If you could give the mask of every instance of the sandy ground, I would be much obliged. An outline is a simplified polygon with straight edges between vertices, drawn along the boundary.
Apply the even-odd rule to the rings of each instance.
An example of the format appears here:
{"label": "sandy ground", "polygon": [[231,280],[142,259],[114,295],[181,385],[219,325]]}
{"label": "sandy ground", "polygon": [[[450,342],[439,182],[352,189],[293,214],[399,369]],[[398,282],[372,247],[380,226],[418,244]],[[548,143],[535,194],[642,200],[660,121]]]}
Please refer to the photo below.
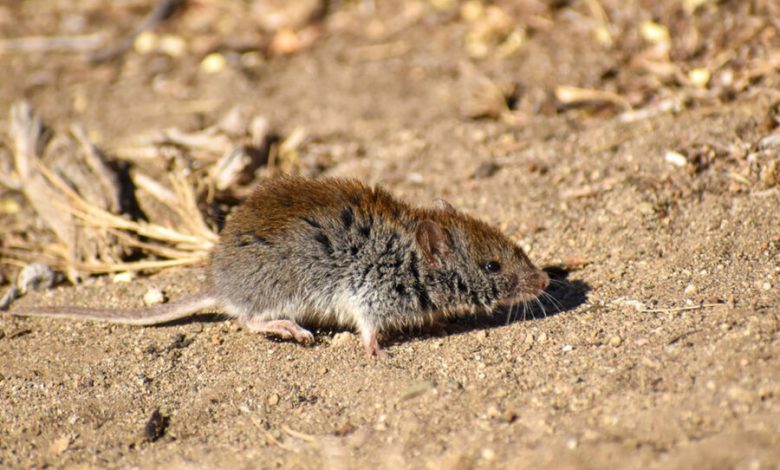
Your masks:
{"label": "sandy ground", "polygon": [[[638,2],[604,2],[605,10],[623,36],[611,49],[599,48],[579,3],[553,11],[532,2],[518,2],[533,11],[507,9],[514,20],[531,26],[519,51],[500,60],[471,60],[462,45],[472,32],[456,7],[441,12],[427,3],[397,2],[372,14],[351,3],[324,20],[321,35],[309,49],[263,61],[248,72],[229,66],[218,74],[203,74],[195,59],[162,60],[162,65],[131,51],[117,63],[93,66],[70,54],[1,54],[6,76],[0,83],[0,110],[25,97],[54,129],[81,122],[107,151],[144,131],[176,126],[193,128],[216,120],[237,103],[267,118],[282,136],[301,126],[316,140],[322,174],[356,177],[420,204],[442,196],[460,209],[494,223],[524,246],[531,258],[561,282],[549,290],[561,305],[508,321],[504,314],[455,320],[443,335],[412,331],[383,339],[390,358],[375,363],[365,358],[356,335],[320,330],[311,348],[260,337],[217,315],[151,329],[0,316],[0,466],[6,468],[482,468],[780,468],[780,168],[777,146],[758,143],[774,131],[780,74],[773,67],[729,96],[692,96],[666,111],[656,105],[676,94],[633,105],[636,110],[662,110],[630,119],[615,105],[565,107],[552,97],[558,84],[611,90],[627,96],[652,82],[630,62],[642,51],[637,25],[650,18],[673,26],[686,18],[677,2],[666,2],[645,11]],[[139,305],[149,287],[162,287],[171,299],[199,289],[201,271],[177,268],[118,285],[105,275],[78,286],[66,285],[24,296],[19,305]],[[721,44],[739,43],[723,25],[744,29],[767,16],[762,2],[710,2],[691,16],[701,35]],[[480,77],[520,84],[516,102],[498,118],[469,119]],[[8,35],[31,35],[37,26],[32,14],[7,6],[1,24]],[[2,215],[3,232],[41,230],[25,207],[21,213]],[[155,409],[162,415],[156,441],[143,436]],[[767,25],[759,33],[777,54],[780,32]],[[696,67],[696,47],[674,52]],[[152,67],[179,91],[168,93],[150,71]],[[116,19],[127,30],[146,10]],[[672,150],[683,156],[682,166],[664,156]],[[733,61],[751,62],[737,46]],[[94,27],[113,18],[96,14]]]}

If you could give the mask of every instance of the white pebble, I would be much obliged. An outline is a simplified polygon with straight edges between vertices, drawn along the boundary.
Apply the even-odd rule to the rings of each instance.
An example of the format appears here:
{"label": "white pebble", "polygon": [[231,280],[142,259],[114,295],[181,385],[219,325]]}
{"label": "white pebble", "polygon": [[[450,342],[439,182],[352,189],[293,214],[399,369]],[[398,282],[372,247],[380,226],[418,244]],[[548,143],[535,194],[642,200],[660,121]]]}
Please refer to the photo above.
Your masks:
{"label": "white pebble", "polygon": [[23,294],[32,290],[37,290],[48,289],[54,285],[56,280],[56,273],[47,265],[39,263],[32,263],[24,267],[19,273],[17,279],[17,284],[19,291]]}
{"label": "white pebble", "polygon": [[150,306],[161,304],[165,301],[165,296],[162,290],[156,288],[152,288],[145,293],[143,298],[145,305]]}
{"label": "white pebble", "polygon": [[683,167],[688,163],[687,158],[679,152],[671,151],[667,151],[664,157],[665,161],[666,161],[676,166]]}
{"label": "white pebble", "polygon": [[334,335],[331,341],[331,345],[337,347],[342,347],[347,345],[351,343],[354,335],[350,332],[340,332]]}
{"label": "white pebble", "polygon": [[115,274],[112,278],[112,283],[129,283],[135,279],[135,273],[128,271],[122,272]]}
{"label": "white pebble", "polygon": [[207,73],[215,73],[219,72],[223,70],[227,64],[225,57],[221,54],[216,52],[208,55],[203,59],[200,65],[201,70]]}

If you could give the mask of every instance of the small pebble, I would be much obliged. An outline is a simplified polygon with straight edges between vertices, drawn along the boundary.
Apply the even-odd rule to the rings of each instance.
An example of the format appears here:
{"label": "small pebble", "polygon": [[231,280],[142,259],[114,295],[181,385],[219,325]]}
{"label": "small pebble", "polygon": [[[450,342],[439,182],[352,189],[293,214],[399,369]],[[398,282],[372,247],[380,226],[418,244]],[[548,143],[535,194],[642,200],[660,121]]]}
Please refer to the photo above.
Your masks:
{"label": "small pebble", "polygon": [[50,444],[49,449],[49,453],[54,456],[58,456],[67,450],[71,443],[71,436],[65,435],[53,440]]}
{"label": "small pebble", "polygon": [[164,35],[159,38],[158,49],[162,52],[173,57],[182,57],[187,51],[187,44],[185,40],[178,36],[167,34],[169,35]]}
{"label": "small pebble", "polygon": [[637,205],[637,208],[641,214],[646,215],[654,215],[656,211],[655,206],[652,204],[648,202],[642,202]]}
{"label": "small pebble", "polygon": [[354,335],[350,332],[340,332],[334,335],[331,341],[331,345],[337,347],[343,347],[351,343]]}
{"label": "small pebble", "polygon": [[144,294],[143,299],[145,305],[150,306],[162,304],[166,300],[164,294],[162,290],[157,288],[151,288]]}
{"label": "small pebble", "polygon": [[491,419],[495,419],[502,415],[501,414],[501,413],[497,406],[493,404],[492,404],[488,406],[486,413],[487,417]]}
{"label": "small pebble", "polygon": [[690,295],[695,294],[697,291],[697,289],[695,285],[693,284],[688,284],[684,290],[684,293]]}
{"label": "small pebble", "polygon": [[654,21],[646,20],[640,24],[640,33],[645,40],[653,44],[668,44],[670,41],[670,34],[667,27]]}
{"label": "small pebble", "polygon": [[689,79],[693,85],[700,88],[704,88],[709,82],[711,78],[711,73],[708,69],[704,67],[696,68],[689,71],[688,76]]}
{"label": "small pebble", "polygon": [[226,67],[227,63],[225,58],[222,54],[214,52],[208,55],[202,60],[200,66],[201,70],[207,73],[217,73],[221,71]]}
{"label": "small pebble", "polygon": [[47,289],[53,286],[56,280],[56,273],[47,265],[39,263],[33,263],[24,267],[19,273],[17,279],[17,285],[21,293],[23,294],[32,290]]}
{"label": "small pebble", "polygon": [[407,181],[414,184],[423,184],[425,181],[424,176],[419,173],[413,172],[411,172],[407,174]]}
{"label": "small pebble", "polygon": [[610,346],[616,347],[620,345],[622,342],[622,340],[620,336],[614,335],[616,336],[612,336],[609,341]]}
{"label": "small pebble", "polygon": [[501,418],[504,422],[508,423],[512,423],[513,422],[517,419],[518,415],[517,411],[516,411],[512,409],[508,409],[502,414]]}
{"label": "small pebble", "polygon": [[763,290],[767,291],[771,290],[772,287],[770,283],[768,282],[764,282],[762,285]]}
{"label": "small pebble", "polygon": [[270,406],[276,406],[279,402],[280,399],[278,395],[274,393],[269,396],[267,401]]}
{"label": "small pebble", "polygon": [[154,442],[164,435],[167,424],[167,418],[161,414],[160,409],[155,409],[148,420],[143,429],[143,439],[148,442]]}
{"label": "small pebble", "polygon": [[574,349],[572,345],[570,344],[564,344],[562,348],[562,352],[565,353],[572,351]]}
{"label": "small pebble", "polygon": [[681,167],[685,166],[687,163],[687,158],[680,153],[672,151],[667,151],[664,157],[665,161],[666,161],[676,166]]}
{"label": "small pebble", "polygon": [[149,31],[144,31],[136,36],[133,42],[133,46],[136,52],[140,54],[147,54],[152,52],[156,50],[158,46],[158,37],[156,34]]}
{"label": "small pebble", "polygon": [[21,209],[21,205],[16,200],[9,198],[2,198],[0,201],[0,214],[14,214],[18,213]]}
{"label": "small pebble", "polygon": [[112,283],[128,283],[132,281],[136,278],[135,273],[128,271],[122,272],[115,274],[112,278]]}

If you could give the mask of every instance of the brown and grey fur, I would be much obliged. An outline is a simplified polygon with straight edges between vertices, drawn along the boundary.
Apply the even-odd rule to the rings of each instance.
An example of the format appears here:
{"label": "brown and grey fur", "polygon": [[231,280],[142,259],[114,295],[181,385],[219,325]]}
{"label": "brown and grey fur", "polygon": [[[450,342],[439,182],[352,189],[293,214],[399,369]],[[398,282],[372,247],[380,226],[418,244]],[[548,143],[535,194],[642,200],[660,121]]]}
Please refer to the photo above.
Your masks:
{"label": "brown and grey fur", "polygon": [[13,312],[18,314],[83,318],[133,324],[156,324],[181,318],[203,309],[218,308],[242,321],[249,329],[303,342],[312,341],[312,334],[299,325],[356,328],[369,356],[381,353],[376,337],[379,332],[432,322],[438,318],[464,310],[489,309],[504,304],[533,299],[545,289],[549,281],[546,273],[534,267],[523,251],[499,231],[482,222],[454,210],[448,203],[440,200],[430,208],[416,208],[399,201],[381,189],[367,187],[354,180],[283,177],[263,183],[230,218],[211,257],[208,283],[202,293],[173,303],[146,309],[119,310],[46,307]]}

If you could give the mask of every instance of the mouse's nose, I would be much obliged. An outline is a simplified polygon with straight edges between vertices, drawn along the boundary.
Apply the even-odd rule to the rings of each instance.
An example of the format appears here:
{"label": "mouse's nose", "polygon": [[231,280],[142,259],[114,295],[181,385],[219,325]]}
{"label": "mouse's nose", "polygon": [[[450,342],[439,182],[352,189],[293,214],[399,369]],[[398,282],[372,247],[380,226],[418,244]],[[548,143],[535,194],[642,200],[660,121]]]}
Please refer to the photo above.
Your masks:
{"label": "mouse's nose", "polygon": [[550,283],[549,275],[543,270],[538,270],[536,274],[536,285],[540,291],[544,291],[548,287]]}

